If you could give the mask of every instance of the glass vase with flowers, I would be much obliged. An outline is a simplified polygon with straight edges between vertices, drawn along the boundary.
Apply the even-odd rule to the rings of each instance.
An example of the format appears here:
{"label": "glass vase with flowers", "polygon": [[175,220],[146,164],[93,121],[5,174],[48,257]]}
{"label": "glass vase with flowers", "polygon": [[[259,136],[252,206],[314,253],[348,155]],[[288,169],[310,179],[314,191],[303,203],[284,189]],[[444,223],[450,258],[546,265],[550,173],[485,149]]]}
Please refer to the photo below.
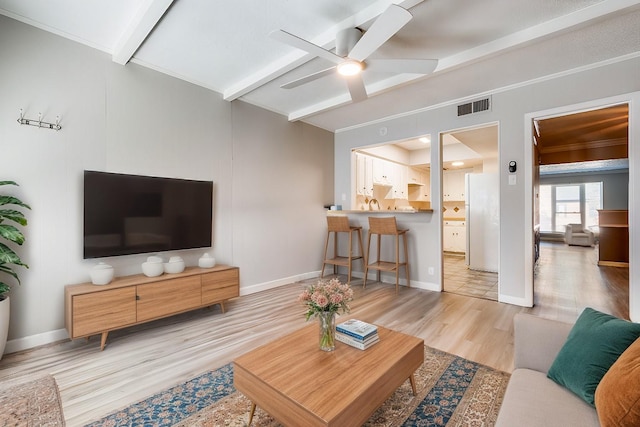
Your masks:
{"label": "glass vase with flowers", "polygon": [[306,318],[308,320],[312,317],[317,317],[319,321],[319,339],[320,349],[324,351],[333,351],[335,348],[335,322],[336,312],[347,313],[350,311],[349,302],[353,301],[353,291],[348,284],[342,284],[338,278],[333,278],[329,280],[320,280],[315,284],[305,289],[299,297],[299,301],[307,307]]}

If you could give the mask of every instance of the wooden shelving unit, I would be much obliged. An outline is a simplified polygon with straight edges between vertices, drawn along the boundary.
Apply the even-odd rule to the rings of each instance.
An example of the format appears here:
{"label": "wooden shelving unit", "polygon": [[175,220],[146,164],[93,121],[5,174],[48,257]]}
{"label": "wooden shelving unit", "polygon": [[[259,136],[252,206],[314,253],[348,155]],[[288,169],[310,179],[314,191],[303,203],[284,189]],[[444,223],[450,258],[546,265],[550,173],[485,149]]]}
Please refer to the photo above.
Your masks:
{"label": "wooden shelving unit", "polygon": [[599,254],[598,265],[602,266],[629,267],[629,239],[628,210],[599,210]]}

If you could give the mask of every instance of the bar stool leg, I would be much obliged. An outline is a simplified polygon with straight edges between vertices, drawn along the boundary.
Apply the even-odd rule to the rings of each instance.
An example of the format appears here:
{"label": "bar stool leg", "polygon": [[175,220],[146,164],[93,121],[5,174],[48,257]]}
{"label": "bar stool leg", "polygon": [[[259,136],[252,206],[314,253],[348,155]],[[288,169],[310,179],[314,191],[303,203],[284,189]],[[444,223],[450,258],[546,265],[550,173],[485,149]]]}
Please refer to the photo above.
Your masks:
{"label": "bar stool leg", "polygon": [[[337,257],[338,255],[338,232],[334,232],[334,257]],[[335,263],[333,266],[333,273],[334,275],[337,274],[337,267],[338,267]]]}
{"label": "bar stool leg", "polygon": [[366,254],[365,253],[363,249],[363,245],[361,229],[360,227],[357,231],[358,235],[358,242],[360,250],[360,255],[363,263],[363,267],[366,268],[367,262]]}
{"label": "bar stool leg", "polygon": [[407,234],[408,233],[404,233],[403,235],[404,249],[404,255],[407,283],[407,287],[410,288],[410,277],[408,255]]}
{"label": "bar stool leg", "polygon": [[323,261],[321,274],[321,278],[323,278],[324,272],[326,265],[327,254],[329,242],[329,240],[331,232],[329,231],[328,230],[325,246],[324,257]]}
{"label": "bar stool leg", "polygon": [[368,271],[369,267],[368,268],[370,258],[370,254],[371,236],[371,232],[368,232],[367,257],[366,255],[364,263],[365,265],[363,283],[363,290],[366,286],[366,283],[368,275]]}
{"label": "bar stool leg", "polygon": [[353,255],[352,250],[353,252],[352,239],[353,231],[350,231],[349,234],[348,245],[349,243],[348,250],[348,275],[347,284],[350,284],[352,268],[352,257]]}
{"label": "bar stool leg", "polygon": [[396,242],[395,249],[395,253],[396,267],[395,265],[396,273],[396,295],[398,294],[399,282],[399,262],[400,264],[399,257],[399,236],[397,233],[395,236],[395,244]]}
{"label": "bar stool leg", "polygon": [[[382,235],[380,234],[378,234],[377,251],[377,257],[376,262],[378,263],[380,262],[381,246],[381,239]],[[381,271],[379,268],[377,271],[377,281],[380,282],[381,280]]]}

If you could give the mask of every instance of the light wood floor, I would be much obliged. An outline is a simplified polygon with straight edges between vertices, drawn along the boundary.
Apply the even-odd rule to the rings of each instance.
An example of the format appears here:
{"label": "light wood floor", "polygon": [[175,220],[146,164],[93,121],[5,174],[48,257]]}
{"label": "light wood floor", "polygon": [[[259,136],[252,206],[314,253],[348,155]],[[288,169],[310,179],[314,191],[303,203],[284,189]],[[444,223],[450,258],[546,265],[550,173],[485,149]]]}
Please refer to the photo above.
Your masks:
{"label": "light wood floor", "polygon": [[[48,373],[54,376],[60,388],[66,420],[69,426],[80,426],[171,386],[187,380],[207,370],[218,368],[247,351],[305,325],[304,308],[295,301],[306,283],[295,283],[271,290],[237,298],[227,303],[227,312],[222,314],[218,306],[111,333],[105,351],[99,352],[99,339],[67,341],[19,353],[7,355],[0,361],[0,381]],[[356,293],[350,316],[423,338],[427,345],[506,371],[512,371],[513,355],[512,318],[518,311],[530,312],[544,317],[574,320],[584,304],[624,317],[628,312],[628,287],[625,295],[624,286],[614,285],[625,274],[619,270],[604,272],[598,276],[612,278],[606,285],[588,277],[597,275],[592,270],[570,266],[547,271],[545,257],[564,257],[571,253],[588,258],[588,251],[575,251],[552,246],[544,248],[536,280],[536,307],[528,309],[477,298],[401,287],[396,297],[393,284],[370,283],[364,291],[359,280],[352,282]]]}

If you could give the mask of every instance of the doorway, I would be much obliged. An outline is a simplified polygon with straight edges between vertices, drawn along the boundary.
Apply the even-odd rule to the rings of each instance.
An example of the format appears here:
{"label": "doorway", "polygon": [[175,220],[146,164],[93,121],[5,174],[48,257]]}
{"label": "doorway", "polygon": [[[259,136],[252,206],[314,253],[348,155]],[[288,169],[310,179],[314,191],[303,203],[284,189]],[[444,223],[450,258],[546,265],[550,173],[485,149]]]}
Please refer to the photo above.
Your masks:
{"label": "doorway", "polygon": [[[525,184],[525,191],[531,193],[524,199],[530,206],[524,212],[530,212],[531,227],[526,235],[525,260],[531,259],[530,269],[526,269],[530,275],[525,282],[525,297],[528,301],[527,305],[534,305],[538,297],[536,270],[538,266],[538,230],[544,243],[545,235],[539,224],[548,222],[546,240],[555,241],[556,247],[572,249],[576,247],[566,245],[563,238],[564,223],[571,217],[584,226],[594,221],[585,201],[583,190],[590,184],[590,188],[602,188],[602,209],[628,210],[631,224],[633,207],[629,202],[633,193],[633,159],[629,144],[633,137],[631,132],[629,113],[631,102],[639,94],[632,94],[625,97],[618,97],[526,115],[526,121],[529,125],[525,139],[531,148],[525,151],[525,167],[532,167],[525,175],[531,182]],[[574,200],[564,194],[565,200],[560,200],[555,210],[549,210],[554,218],[543,218],[550,213],[543,213],[541,187],[545,183],[576,190]],[[594,268],[603,288],[611,288],[606,282],[609,273],[599,263],[598,225],[588,227],[596,232],[595,245],[576,249],[594,255],[584,258],[596,264]],[[633,257],[629,257],[629,269],[621,276],[632,277]],[[567,206],[573,203],[574,208],[568,209],[566,214],[558,211],[563,203]],[[576,301],[571,295],[565,295],[564,301]],[[563,264],[555,266],[560,272],[568,266]],[[630,235],[629,248],[630,254],[633,240]],[[580,290],[563,289],[574,294]],[[629,301],[629,310],[633,310],[633,301]],[[551,139],[544,140],[545,132]],[[545,281],[544,286],[548,288],[550,284]],[[576,307],[566,307],[570,311]]]}
{"label": "doorway", "polygon": [[497,301],[499,284],[498,270],[499,262],[499,182],[498,171],[499,135],[497,122],[473,127],[445,132],[440,135],[442,197],[441,204],[443,212],[442,233],[443,291],[452,293]]}

